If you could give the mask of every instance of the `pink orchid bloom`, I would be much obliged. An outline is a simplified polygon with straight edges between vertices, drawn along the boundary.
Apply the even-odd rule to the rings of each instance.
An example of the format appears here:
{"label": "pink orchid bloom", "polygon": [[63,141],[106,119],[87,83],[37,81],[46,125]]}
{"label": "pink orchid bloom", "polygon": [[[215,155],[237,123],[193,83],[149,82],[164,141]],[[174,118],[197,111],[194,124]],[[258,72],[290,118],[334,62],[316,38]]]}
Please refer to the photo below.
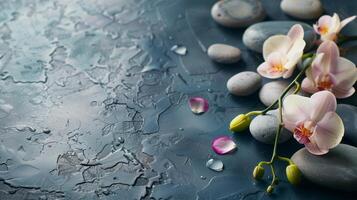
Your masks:
{"label": "pink orchid bloom", "polygon": [[282,77],[285,78],[289,78],[292,74],[294,70],[296,65],[303,55],[303,51],[306,44],[303,39],[304,35],[304,31],[301,25],[297,24],[292,26],[287,35],[278,35],[272,36],[265,41],[263,45],[263,55],[265,62],[260,65],[257,69],[258,73],[264,77],[274,79]]}
{"label": "pink orchid bloom", "polygon": [[317,34],[321,35],[321,40],[324,41],[330,40],[335,41],[337,40],[338,33],[342,30],[341,29],[356,18],[356,16],[354,16],[347,18],[342,21],[341,22],[339,17],[335,12],[332,17],[327,15],[321,16],[318,21],[317,24],[314,24],[314,28]]}
{"label": "pink orchid bloom", "polygon": [[306,71],[306,77],[302,83],[302,88],[305,92],[312,93],[323,90],[328,90],[332,92],[338,98],[345,98],[351,96],[355,91],[354,85],[357,79],[357,70],[355,64],[347,59],[339,56],[339,50],[337,46],[334,42],[330,41],[326,41],[321,44],[317,50],[317,55],[313,62],[311,67]]}
{"label": "pink orchid bloom", "polygon": [[323,91],[313,94],[310,98],[297,95],[290,95],[285,98],[283,104],[283,118],[284,126],[293,133],[294,137],[299,143],[304,144],[308,151],[313,154],[318,155],[326,154],[331,149],[337,146],[341,141],[344,134],[344,126],[342,120],[335,112],[337,104],[335,96],[330,91]]}

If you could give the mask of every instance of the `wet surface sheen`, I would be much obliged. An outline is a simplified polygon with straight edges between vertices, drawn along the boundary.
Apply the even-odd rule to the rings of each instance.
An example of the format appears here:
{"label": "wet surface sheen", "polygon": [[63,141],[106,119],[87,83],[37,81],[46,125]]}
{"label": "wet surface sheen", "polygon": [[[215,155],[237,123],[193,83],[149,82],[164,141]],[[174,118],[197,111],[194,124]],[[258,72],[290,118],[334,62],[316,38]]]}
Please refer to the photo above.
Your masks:
{"label": "wet surface sheen", "polygon": [[[236,98],[228,94],[225,83],[235,73],[246,70],[253,70],[262,60],[260,55],[247,51],[241,40],[243,30],[224,29],[215,24],[208,13],[214,1],[188,0],[43,0],[2,0],[0,6],[0,199],[16,200],[20,199],[113,200],[146,199],[210,200],[257,199],[330,199],[352,198],[352,195],[324,189],[308,183],[299,188],[291,187],[284,178],[275,193],[269,198],[264,193],[267,182],[254,182],[251,177],[252,168],[261,160],[270,158],[271,146],[256,142],[249,134],[237,134],[234,138],[238,148],[232,155],[217,156],[210,147],[211,140],[220,135],[231,135],[227,128],[229,122],[236,114],[263,107],[256,96]],[[206,49],[213,43],[229,43],[242,49],[243,60],[236,65],[226,66],[212,63],[206,55]],[[356,13],[357,3],[345,0],[352,6],[334,1],[325,1],[328,12],[337,11],[343,18]],[[209,101],[210,111],[202,115],[193,115],[186,101],[193,96],[201,96]],[[288,19],[278,8],[279,1],[264,1],[270,19]],[[221,159],[224,164],[224,172],[216,172],[206,168],[205,163],[210,158]],[[300,147],[293,141],[280,147],[288,157]],[[187,54],[183,56],[170,51],[173,44],[187,47]],[[357,28],[355,21],[345,30],[350,32]],[[344,101],[356,105],[355,98]],[[349,58],[356,61],[355,52]]]}

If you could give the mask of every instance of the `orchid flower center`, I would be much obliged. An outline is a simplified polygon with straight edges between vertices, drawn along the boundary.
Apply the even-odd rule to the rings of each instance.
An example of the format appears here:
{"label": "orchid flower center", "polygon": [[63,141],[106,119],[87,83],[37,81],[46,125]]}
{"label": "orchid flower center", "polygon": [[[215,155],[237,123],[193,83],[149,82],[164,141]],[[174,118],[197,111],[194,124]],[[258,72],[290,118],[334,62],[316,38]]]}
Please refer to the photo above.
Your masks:
{"label": "orchid flower center", "polygon": [[271,70],[273,71],[271,72],[282,72],[286,70],[282,64],[275,64],[277,65],[273,65]]}
{"label": "orchid flower center", "polygon": [[328,75],[323,75],[317,82],[317,87],[320,91],[325,90],[330,90],[333,86],[333,84],[330,76]]}
{"label": "orchid flower center", "polygon": [[318,30],[321,35],[323,35],[327,34],[329,30],[327,26],[320,26],[319,25]]}
{"label": "orchid flower center", "polygon": [[305,121],[307,122],[301,123],[295,127],[294,132],[294,137],[299,143],[304,144],[308,143],[310,142],[309,137],[313,134],[313,130],[314,126],[313,125],[314,123],[310,121]]}

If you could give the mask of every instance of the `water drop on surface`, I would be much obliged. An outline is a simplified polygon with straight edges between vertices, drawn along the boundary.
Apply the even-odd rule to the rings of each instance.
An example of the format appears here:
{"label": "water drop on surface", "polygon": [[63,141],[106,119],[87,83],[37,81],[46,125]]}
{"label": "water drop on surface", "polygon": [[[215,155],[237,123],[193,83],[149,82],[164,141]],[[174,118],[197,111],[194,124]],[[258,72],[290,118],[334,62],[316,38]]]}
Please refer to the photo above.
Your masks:
{"label": "water drop on surface", "polygon": [[186,55],[187,51],[187,48],[184,46],[174,45],[170,50],[174,52],[179,55]]}
{"label": "water drop on surface", "polygon": [[120,137],[118,137],[118,142],[122,144],[123,142],[124,144],[124,138]]}
{"label": "water drop on surface", "polygon": [[98,104],[98,102],[96,101],[91,101],[90,104],[92,106],[97,106]]}
{"label": "water drop on surface", "polygon": [[223,171],[223,166],[224,168],[223,162],[220,160],[214,159],[212,158],[208,160],[206,164],[206,168],[207,167],[212,170],[215,171],[219,172]]}
{"label": "water drop on surface", "polygon": [[46,128],[45,129],[44,128],[42,132],[46,134],[48,134],[52,131],[50,129]]}
{"label": "water drop on surface", "polygon": [[206,180],[206,177],[205,176],[201,176],[199,177],[203,180]]}

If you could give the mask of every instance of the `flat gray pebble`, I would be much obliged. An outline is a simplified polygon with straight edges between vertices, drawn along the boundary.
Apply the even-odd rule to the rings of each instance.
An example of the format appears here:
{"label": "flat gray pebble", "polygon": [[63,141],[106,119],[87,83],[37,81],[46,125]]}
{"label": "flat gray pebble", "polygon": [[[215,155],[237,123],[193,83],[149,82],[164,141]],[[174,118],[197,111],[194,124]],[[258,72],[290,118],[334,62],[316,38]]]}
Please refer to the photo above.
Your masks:
{"label": "flat gray pebble", "polygon": [[261,86],[262,79],[260,75],[254,72],[248,71],[244,71],[246,72],[241,72],[231,77],[227,82],[227,88],[230,93],[239,96],[247,96],[252,94],[258,90]]}
{"label": "flat gray pebble", "polygon": [[345,133],[344,138],[348,139],[352,144],[357,145],[357,107],[352,105],[344,104],[338,104],[337,107],[336,111],[337,113],[341,118],[344,124],[345,129]]}
{"label": "flat gray pebble", "polygon": [[317,37],[312,27],[305,23],[294,21],[269,21],[257,23],[251,26],[246,29],[243,35],[243,42],[248,49],[261,53],[264,41],[271,36],[278,34],[286,34],[294,24],[301,24],[304,30],[304,39],[306,43],[305,50],[309,50],[313,46],[315,41]]}
{"label": "flat gray pebble", "polygon": [[306,148],[301,149],[295,153],[292,157],[293,162],[298,166],[304,176],[304,177],[317,184],[334,189],[356,192],[357,190],[357,148],[349,145],[343,144],[339,144],[338,146],[328,152],[327,154],[318,156],[310,153],[308,151]]}
{"label": "flat gray pebble", "polygon": [[[269,111],[266,115],[259,115],[254,118],[251,123],[249,127],[250,132],[255,139],[261,142],[268,144],[273,144],[275,140],[275,137],[277,130],[279,122],[277,117],[278,111],[276,110],[271,110],[273,111]],[[282,143],[287,141],[292,138],[292,133],[291,133],[287,130],[284,127],[279,138],[279,143]]]}
{"label": "flat gray pebble", "polygon": [[216,2],[213,6],[211,10],[211,14],[214,20],[218,23],[224,26],[229,27],[236,28],[241,27],[245,27],[257,22],[262,21],[266,15],[263,6],[259,0],[223,0]]}
{"label": "flat gray pebble", "polygon": [[220,63],[226,64],[230,64],[238,62],[240,59],[241,53],[240,49],[229,45],[223,44],[212,44],[208,49],[207,53],[210,58],[214,61]]}
{"label": "flat gray pebble", "polygon": [[284,13],[285,13],[293,17],[301,19],[315,19],[321,16],[323,12],[323,8],[322,4],[320,0],[282,0],[280,6]]}

